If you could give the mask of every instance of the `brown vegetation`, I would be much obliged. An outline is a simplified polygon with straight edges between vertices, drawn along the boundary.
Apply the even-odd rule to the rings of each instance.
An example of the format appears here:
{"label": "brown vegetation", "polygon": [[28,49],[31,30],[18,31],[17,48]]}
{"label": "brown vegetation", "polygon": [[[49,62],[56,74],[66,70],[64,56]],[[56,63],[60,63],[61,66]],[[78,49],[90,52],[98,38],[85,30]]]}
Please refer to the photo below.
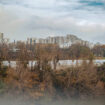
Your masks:
{"label": "brown vegetation", "polygon": [[[98,67],[99,66],[94,65],[92,61],[93,57],[94,57],[92,52],[87,46],[79,45],[76,44],[67,49],[60,49],[57,45],[47,44],[49,45],[44,45],[38,44],[34,46],[23,44],[25,43],[18,43],[15,47],[20,50],[17,52],[12,52],[11,57],[8,52],[9,47],[13,48],[14,45],[10,45],[3,48],[1,45],[0,58],[0,81],[1,81],[5,84],[3,88],[5,87],[5,89],[4,93],[7,92],[18,94],[24,94],[35,99],[36,99],[49,95],[51,99],[64,97],[67,98],[73,97],[77,97],[94,96],[98,96],[105,95],[105,64],[102,65]],[[68,68],[57,70],[56,71],[56,66],[60,58],[61,59],[71,59],[78,59],[82,58],[91,60],[90,61],[89,63],[88,63],[84,61],[82,65],[76,65],[75,67],[71,66]],[[16,68],[6,67],[5,68],[2,64],[3,60],[7,60],[9,61],[14,58],[17,62],[17,64]],[[36,64],[30,68],[28,65],[29,60],[33,60],[32,61],[36,60]],[[14,56],[16,57],[12,57],[12,54],[16,55]],[[53,67],[52,69],[51,61],[52,61]]]}
{"label": "brown vegetation", "polygon": [[[71,67],[63,70],[59,70],[55,71],[49,68],[43,69],[44,70],[39,70],[35,68],[32,71],[29,67],[25,68],[24,65],[19,63],[19,64],[16,69],[11,68],[7,68],[6,72],[6,76],[2,76],[1,79],[6,85],[6,92],[11,92],[17,94],[23,94],[33,98],[36,99],[49,95],[52,99],[56,97],[57,98],[76,97],[80,97],[80,98],[89,96],[93,97],[94,96],[98,96],[105,95],[105,91],[104,93],[105,87],[105,80],[104,82],[105,74],[105,69],[103,69],[103,66],[105,65],[98,67],[94,66],[93,62],[89,63],[83,62],[83,65],[79,66]],[[0,74],[1,75],[3,75],[1,71]],[[104,70],[99,70],[102,69]]]}

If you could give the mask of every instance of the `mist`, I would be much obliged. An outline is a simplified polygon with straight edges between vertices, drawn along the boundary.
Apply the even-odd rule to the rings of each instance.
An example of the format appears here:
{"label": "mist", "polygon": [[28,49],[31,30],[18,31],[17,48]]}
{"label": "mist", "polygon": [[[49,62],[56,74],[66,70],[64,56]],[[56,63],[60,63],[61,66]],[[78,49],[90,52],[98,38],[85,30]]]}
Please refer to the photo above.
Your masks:
{"label": "mist", "polygon": [[36,100],[32,99],[30,99],[26,96],[22,95],[18,95],[18,96],[10,94],[8,94],[4,96],[1,95],[0,98],[0,105],[105,105],[105,103],[104,99],[105,97],[92,98],[88,97],[89,98],[82,98],[84,99],[80,98],[82,99],[78,98],[71,98],[67,99],[69,98],[63,99],[64,98],[57,99],[53,99],[53,100],[48,97],[50,96],[45,97],[41,99]]}

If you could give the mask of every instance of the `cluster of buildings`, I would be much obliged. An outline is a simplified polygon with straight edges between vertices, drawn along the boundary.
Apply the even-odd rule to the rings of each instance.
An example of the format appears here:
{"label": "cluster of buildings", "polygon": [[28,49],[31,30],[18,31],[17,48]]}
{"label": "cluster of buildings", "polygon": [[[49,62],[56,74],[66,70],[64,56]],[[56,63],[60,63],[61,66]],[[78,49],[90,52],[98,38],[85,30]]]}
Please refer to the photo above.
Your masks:
{"label": "cluster of buildings", "polygon": [[[65,36],[58,36],[43,38],[28,38],[26,42],[27,44],[34,45],[38,43],[41,44],[56,44],[61,48],[66,48],[72,45],[72,44],[81,43],[79,44],[84,44],[90,47],[90,48],[94,47],[94,44],[87,41],[85,41],[81,39],[74,35],[69,34]],[[4,34],[2,33],[0,33],[0,44],[6,43],[7,45],[9,43],[9,39],[8,38],[4,38]]]}
{"label": "cluster of buildings", "polygon": [[2,33],[0,33],[0,44],[6,43],[7,45],[9,43],[9,39],[8,38],[4,38],[4,34]]}
{"label": "cluster of buildings", "polygon": [[60,48],[65,48],[66,46],[66,48],[72,45],[73,44],[79,43],[84,44],[90,47],[91,49],[94,45],[93,44],[88,42],[89,41],[83,41],[83,40],[79,38],[74,35],[65,35],[67,36],[62,36],[48,37],[44,39],[45,38],[38,38],[40,39],[34,38],[28,38],[27,40],[27,44],[29,44],[33,45],[37,43],[44,44],[55,44],[59,45]]}

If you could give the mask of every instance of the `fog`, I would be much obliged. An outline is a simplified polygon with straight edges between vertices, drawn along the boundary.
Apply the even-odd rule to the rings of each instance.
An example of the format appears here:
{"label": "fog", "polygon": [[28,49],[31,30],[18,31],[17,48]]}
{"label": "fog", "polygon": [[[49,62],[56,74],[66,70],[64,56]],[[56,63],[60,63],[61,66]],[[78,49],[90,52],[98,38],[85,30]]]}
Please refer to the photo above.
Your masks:
{"label": "fog", "polygon": [[24,99],[24,96],[17,96],[11,95],[7,95],[5,96],[0,96],[0,105],[105,105],[105,99],[104,101],[105,98],[103,97],[94,98],[88,99],[90,98],[86,99],[88,98],[80,99],[76,99],[72,98],[66,99],[55,99],[53,100],[48,97],[42,98],[44,99],[37,100],[33,100],[25,97]]}

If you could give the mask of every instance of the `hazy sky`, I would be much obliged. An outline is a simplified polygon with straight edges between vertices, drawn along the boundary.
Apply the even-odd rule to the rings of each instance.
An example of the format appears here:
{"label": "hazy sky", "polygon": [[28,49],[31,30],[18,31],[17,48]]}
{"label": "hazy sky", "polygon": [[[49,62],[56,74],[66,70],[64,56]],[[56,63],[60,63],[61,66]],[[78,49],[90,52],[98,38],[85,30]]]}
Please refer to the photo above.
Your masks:
{"label": "hazy sky", "polygon": [[76,35],[81,38],[87,40],[97,42],[97,41],[101,42],[105,42],[105,0],[0,0],[0,32],[4,32],[5,36],[8,37],[13,40],[14,39],[19,39],[24,40],[28,37],[41,37],[54,36],[59,35],[59,36],[68,34],[72,34]]}

